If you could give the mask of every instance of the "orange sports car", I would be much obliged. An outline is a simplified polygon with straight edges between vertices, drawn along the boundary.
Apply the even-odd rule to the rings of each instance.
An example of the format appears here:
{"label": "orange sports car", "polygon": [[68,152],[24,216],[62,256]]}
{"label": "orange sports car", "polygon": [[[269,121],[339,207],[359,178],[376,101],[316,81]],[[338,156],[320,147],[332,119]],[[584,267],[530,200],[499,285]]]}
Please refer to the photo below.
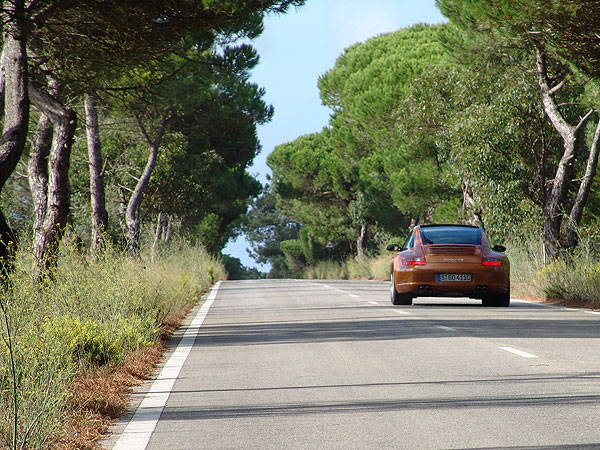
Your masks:
{"label": "orange sports car", "polygon": [[504,253],[505,247],[498,245],[490,248],[489,240],[481,227],[460,225],[420,225],[415,227],[403,245],[392,244],[386,249],[396,252],[391,263],[391,302],[395,305],[411,305],[414,297],[423,296],[458,296],[482,299],[483,306],[510,306],[510,267],[508,258]]}

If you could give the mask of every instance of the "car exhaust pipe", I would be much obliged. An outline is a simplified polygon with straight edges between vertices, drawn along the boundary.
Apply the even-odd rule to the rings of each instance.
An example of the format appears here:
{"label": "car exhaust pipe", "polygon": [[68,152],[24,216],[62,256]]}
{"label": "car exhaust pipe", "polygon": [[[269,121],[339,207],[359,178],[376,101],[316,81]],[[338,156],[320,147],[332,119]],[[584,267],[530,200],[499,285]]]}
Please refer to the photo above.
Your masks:
{"label": "car exhaust pipe", "polygon": [[422,292],[431,292],[432,290],[432,289],[431,285],[420,285],[419,287],[419,291]]}
{"label": "car exhaust pipe", "polygon": [[487,292],[489,290],[488,286],[481,285],[477,285],[479,286],[476,286],[476,292]]}

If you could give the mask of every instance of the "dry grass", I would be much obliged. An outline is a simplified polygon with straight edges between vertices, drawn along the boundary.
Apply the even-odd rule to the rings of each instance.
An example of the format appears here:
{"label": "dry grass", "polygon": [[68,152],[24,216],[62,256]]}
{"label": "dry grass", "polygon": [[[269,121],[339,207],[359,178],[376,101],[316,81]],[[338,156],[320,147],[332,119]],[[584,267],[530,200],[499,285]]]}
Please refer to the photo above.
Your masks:
{"label": "dry grass", "polygon": [[123,364],[110,364],[105,366],[88,368],[75,378],[70,388],[70,399],[64,425],[51,444],[50,448],[62,450],[74,450],[78,449],[91,450],[100,448],[98,441],[108,429],[112,421],[122,416],[130,403],[132,388],[142,384],[151,377],[167,348],[166,342],[181,325],[191,307],[181,313],[171,313],[165,317],[160,339],[151,347],[130,352]]}

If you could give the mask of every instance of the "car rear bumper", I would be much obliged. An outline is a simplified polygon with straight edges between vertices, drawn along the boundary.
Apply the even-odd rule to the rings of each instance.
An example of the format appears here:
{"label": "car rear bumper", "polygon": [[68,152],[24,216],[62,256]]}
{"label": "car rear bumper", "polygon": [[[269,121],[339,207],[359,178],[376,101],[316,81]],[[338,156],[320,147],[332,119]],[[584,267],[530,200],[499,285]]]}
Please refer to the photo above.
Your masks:
{"label": "car rear bumper", "polygon": [[[401,294],[408,293],[418,296],[466,296],[476,298],[482,298],[489,293],[507,293],[510,289],[510,285],[508,267],[488,267],[477,264],[465,264],[449,269],[447,265],[430,264],[426,266],[411,267],[395,272],[395,281],[396,291]],[[471,275],[471,281],[461,281],[443,282],[437,281],[437,275],[441,273],[466,274]]]}

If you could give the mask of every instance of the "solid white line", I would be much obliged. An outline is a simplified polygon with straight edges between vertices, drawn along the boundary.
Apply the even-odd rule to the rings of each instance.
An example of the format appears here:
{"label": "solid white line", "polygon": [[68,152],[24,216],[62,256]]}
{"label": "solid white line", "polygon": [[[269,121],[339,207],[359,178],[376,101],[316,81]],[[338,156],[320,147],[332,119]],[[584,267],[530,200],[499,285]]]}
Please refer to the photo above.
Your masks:
{"label": "solid white line", "polygon": [[457,330],[453,328],[441,325],[435,325],[435,327],[443,330],[456,332]]}
{"label": "solid white line", "polygon": [[349,296],[355,298],[359,298],[359,296],[358,295],[350,294],[349,295]]}
{"label": "solid white line", "polygon": [[566,309],[559,306],[544,303],[540,302],[532,301],[521,299],[511,299],[512,303],[513,302],[525,303],[547,308]]}
{"label": "solid white line", "polygon": [[537,358],[538,356],[523,351],[512,347],[498,347],[501,349],[514,354],[527,358]]}
{"label": "solid white line", "polygon": [[202,306],[193,320],[186,330],[179,344],[152,385],[116,444],[112,450],[141,450],[145,449],[156,426],[178,375],[190,352],[200,329],[215,299],[221,282],[218,282],[212,289],[206,301]]}
{"label": "solid white line", "polygon": [[583,310],[580,308],[567,307],[556,305],[548,304],[520,299],[513,299],[513,301],[532,304],[543,307],[549,308],[560,309],[566,311],[582,312],[590,314],[600,315],[600,312],[596,311]]}

